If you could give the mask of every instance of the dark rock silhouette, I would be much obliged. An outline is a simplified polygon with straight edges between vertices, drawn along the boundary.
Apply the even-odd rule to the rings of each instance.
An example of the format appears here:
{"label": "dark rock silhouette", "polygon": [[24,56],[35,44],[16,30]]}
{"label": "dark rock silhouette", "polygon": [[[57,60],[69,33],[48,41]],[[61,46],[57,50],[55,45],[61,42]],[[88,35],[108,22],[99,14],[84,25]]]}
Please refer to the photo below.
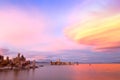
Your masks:
{"label": "dark rock silhouette", "polygon": [[71,62],[61,62],[61,60],[59,58],[57,61],[53,62],[51,60],[50,64],[53,65],[73,65],[73,63]]}
{"label": "dark rock silhouette", "polygon": [[[22,55],[19,53],[18,53],[17,57],[13,58],[14,59],[9,59],[8,55],[5,60],[4,57],[5,56],[0,55],[0,68],[4,69],[4,67],[7,67],[11,69],[24,69],[37,68],[36,64],[35,66],[35,61],[31,62],[30,60],[26,60],[26,58]],[[33,63],[34,63],[34,64],[33,65]]]}

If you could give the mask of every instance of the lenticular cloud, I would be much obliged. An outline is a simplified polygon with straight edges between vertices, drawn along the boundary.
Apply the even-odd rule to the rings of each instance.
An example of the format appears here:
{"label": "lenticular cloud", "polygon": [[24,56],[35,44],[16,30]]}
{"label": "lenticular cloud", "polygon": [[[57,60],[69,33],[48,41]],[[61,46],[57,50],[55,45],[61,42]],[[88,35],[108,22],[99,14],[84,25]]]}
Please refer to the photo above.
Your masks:
{"label": "lenticular cloud", "polygon": [[105,18],[90,20],[83,23],[72,26],[72,28],[67,29],[66,32],[67,36],[73,40],[79,43],[80,44],[90,45],[95,47],[95,49],[105,49],[103,50],[107,49],[106,50],[116,49],[120,48],[120,34],[119,36],[120,32],[120,16],[118,13],[117,15],[111,16]]}

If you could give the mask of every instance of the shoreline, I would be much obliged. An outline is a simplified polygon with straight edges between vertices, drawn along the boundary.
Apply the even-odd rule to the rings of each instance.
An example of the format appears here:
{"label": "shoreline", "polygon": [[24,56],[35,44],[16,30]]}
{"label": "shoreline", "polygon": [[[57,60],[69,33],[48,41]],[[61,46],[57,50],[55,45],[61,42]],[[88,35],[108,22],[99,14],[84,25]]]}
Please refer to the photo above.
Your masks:
{"label": "shoreline", "polygon": [[[67,65],[54,65],[48,64],[50,65],[41,64],[43,65],[40,64],[35,67],[26,68],[22,68],[14,67],[15,68],[7,67],[0,67],[0,71],[13,70],[27,70],[34,69],[46,66],[77,66],[80,67],[85,66],[85,65],[90,67],[91,66],[103,66],[103,67],[107,65],[107,66],[114,65],[112,66],[116,65],[114,66],[119,65],[120,65],[120,63],[91,63],[93,64],[85,63],[78,63],[80,64]],[[50,67],[48,67],[48,68],[49,68]]]}
{"label": "shoreline", "polygon": [[4,56],[0,55],[0,70],[6,70],[19,69],[34,69],[39,67],[36,65],[36,61],[34,60],[35,61],[26,60],[26,59],[23,54],[22,56],[19,52],[17,56],[17,57],[10,59],[9,59],[8,55],[6,59],[4,59]]}

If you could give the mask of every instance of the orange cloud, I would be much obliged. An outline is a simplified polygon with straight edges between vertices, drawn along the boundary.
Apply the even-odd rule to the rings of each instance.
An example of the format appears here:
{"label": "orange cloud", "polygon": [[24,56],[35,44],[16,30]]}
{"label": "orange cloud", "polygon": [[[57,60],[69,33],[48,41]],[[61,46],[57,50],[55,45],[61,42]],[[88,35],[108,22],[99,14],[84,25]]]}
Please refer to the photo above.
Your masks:
{"label": "orange cloud", "polygon": [[72,39],[77,42],[81,44],[90,45],[94,46],[96,50],[97,49],[100,49],[108,47],[106,48],[109,49],[109,47],[116,47],[120,46],[120,35],[119,37],[120,31],[120,15],[118,14],[113,16],[103,18],[93,19],[92,19],[80,24],[72,26],[72,28],[70,28],[66,30],[65,29],[65,34]]}

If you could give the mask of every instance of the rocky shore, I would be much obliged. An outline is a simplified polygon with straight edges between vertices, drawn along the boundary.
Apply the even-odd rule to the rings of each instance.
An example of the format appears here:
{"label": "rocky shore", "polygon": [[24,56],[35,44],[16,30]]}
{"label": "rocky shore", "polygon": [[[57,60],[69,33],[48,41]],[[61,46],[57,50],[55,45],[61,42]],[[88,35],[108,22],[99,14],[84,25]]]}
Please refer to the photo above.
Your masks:
{"label": "rocky shore", "polygon": [[21,69],[34,69],[39,67],[37,66],[35,61],[26,60],[26,58],[22,55],[19,53],[18,53],[17,57],[13,58],[14,59],[9,59],[9,57],[6,57],[6,59],[4,59],[4,56],[0,55],[0,70],[8,70]]}

